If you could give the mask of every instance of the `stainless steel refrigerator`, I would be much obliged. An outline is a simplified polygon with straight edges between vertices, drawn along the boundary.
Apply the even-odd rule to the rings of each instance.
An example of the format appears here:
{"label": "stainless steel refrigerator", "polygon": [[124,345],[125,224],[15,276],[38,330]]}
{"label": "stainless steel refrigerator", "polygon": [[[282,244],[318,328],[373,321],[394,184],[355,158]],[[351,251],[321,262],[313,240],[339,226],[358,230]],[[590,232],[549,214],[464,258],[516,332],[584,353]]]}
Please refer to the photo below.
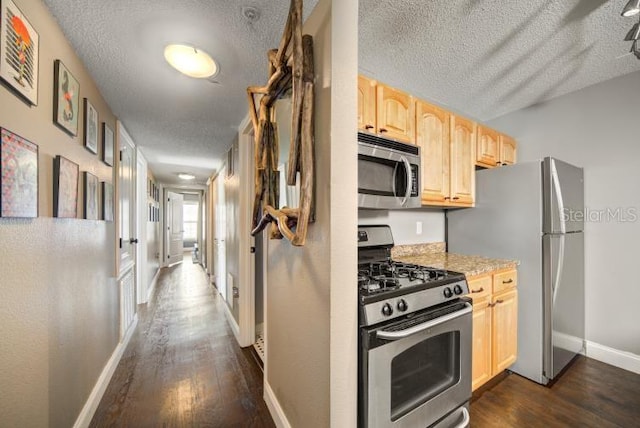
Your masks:
{"label": "stainless steel refrigerator", "polygon": [[583,169],[550,157],[543,160],[478,171],[476,177],[476,207],[447,212],[447,239],[449,252],[519,260],[518,274],[518,357],[511,370],[541,384],[546,384],[556,376],[584,346],[584,196]]}

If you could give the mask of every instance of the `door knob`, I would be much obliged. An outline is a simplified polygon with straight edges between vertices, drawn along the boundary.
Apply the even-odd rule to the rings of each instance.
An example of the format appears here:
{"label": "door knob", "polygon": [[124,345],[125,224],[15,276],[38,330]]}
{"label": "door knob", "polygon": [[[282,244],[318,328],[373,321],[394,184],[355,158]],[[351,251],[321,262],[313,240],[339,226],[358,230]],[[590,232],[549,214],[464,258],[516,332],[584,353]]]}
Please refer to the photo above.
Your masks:
{"label": "door knob", "polygon": [[138,239],[136,238],[130,238],[130,244],[136,244],[138,243]]}

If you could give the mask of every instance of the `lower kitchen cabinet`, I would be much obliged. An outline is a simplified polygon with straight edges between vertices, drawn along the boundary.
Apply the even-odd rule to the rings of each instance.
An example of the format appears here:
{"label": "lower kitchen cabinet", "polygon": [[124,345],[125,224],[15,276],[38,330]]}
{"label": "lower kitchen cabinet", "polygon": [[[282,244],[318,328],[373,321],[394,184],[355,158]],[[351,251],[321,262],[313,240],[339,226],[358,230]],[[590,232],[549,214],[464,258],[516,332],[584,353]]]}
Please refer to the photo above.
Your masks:
{"label": "lower kitchen cabinet", "polygon": [[517,357],[517,274],[516,269],[496,272],[491,272],[469,280],[470,296],[473,300],[473,308],[472,389],[475,390],[513,364]]}

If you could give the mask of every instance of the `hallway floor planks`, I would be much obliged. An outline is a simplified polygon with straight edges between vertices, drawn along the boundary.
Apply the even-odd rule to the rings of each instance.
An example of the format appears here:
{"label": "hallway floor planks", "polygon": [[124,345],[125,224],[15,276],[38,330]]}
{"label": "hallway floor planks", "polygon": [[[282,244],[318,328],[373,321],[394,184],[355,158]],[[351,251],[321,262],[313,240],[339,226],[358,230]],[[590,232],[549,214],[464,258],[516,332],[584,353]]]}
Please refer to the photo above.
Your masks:
{"label": "hallway floor planks", "polygon": [[640,427],[640,375],[630,372],[584,357],[578,357],[550,388],[535,383],[515,374],[511,374],[499,383],[481,394],[471,405],[471,428],[498,427],[592,427],[596,428],[617,427]]}
{"label": "hallway floor planks", "polygon": [[183,263],[163,270],[158,278],[157,289],[151,302],[139,311],[139,323],[92,420],[90,427],[274,427],[273,421],[263,400],[263,376],[249,351],[239,347],[225,318],[222,299],[214,288],[208,285],[207,277],[200,266],[186,258]]}

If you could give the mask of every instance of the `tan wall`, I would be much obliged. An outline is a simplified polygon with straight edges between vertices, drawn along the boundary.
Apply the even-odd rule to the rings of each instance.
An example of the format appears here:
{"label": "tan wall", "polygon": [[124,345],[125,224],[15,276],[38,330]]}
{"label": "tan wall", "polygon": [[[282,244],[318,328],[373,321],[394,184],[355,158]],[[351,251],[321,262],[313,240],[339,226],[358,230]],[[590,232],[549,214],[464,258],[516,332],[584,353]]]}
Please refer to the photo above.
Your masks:
{"label": "tan wall", "polygon": [[39,95],[37,107],[29,107],[4,87],[0,87],[0,125],[39,145],[39,218],[30,220],[0,219],[0,338],[0,426],[30,427],[43,426],[72,426],[89,395],[101,371],[118,343],[118,294],[114,278],[115,254],[114,224],[97,221],[52,218],[52,166],[54,155],[62,155],[79,164],[81,171],[88,171],[98,176],[100,181],[113,182],[112,169],[82,147],[82,125],[79,130],[79,137],[73,138],[53,124],[53,63],[60,58],[80,83],[80,97],[88,97],[98,111],[100,121],[106,121],[115,131],[115,119],[81,62],[67,42],[57,24],[40,1],[16,1],[40,35]]}
{"label": "tan wall", "polygon": [[[345,6],[330,0],[321,0],[305,24],[305,33],[313,35],[316,84],[315,121],[316,163],[316,222],[310,225],[306,245],[301,248],[294,247],[286,240],[268,242],[266,324],[267,344],[266,381],[293,427],[355,426],[357,383],[356,367],[357,353],[357,328],[356,245],[355,234],[357,222],[356,190],[356,112],[357,4],[346,9],[346,20],[354,35],[351,41],[342,40],[343,47],[337,48],[333,40],[338,40],[335,17]],[[349,51],[350,61],[332,63],[337,53]],[[336,101],[344,97],[344,106]]]}

